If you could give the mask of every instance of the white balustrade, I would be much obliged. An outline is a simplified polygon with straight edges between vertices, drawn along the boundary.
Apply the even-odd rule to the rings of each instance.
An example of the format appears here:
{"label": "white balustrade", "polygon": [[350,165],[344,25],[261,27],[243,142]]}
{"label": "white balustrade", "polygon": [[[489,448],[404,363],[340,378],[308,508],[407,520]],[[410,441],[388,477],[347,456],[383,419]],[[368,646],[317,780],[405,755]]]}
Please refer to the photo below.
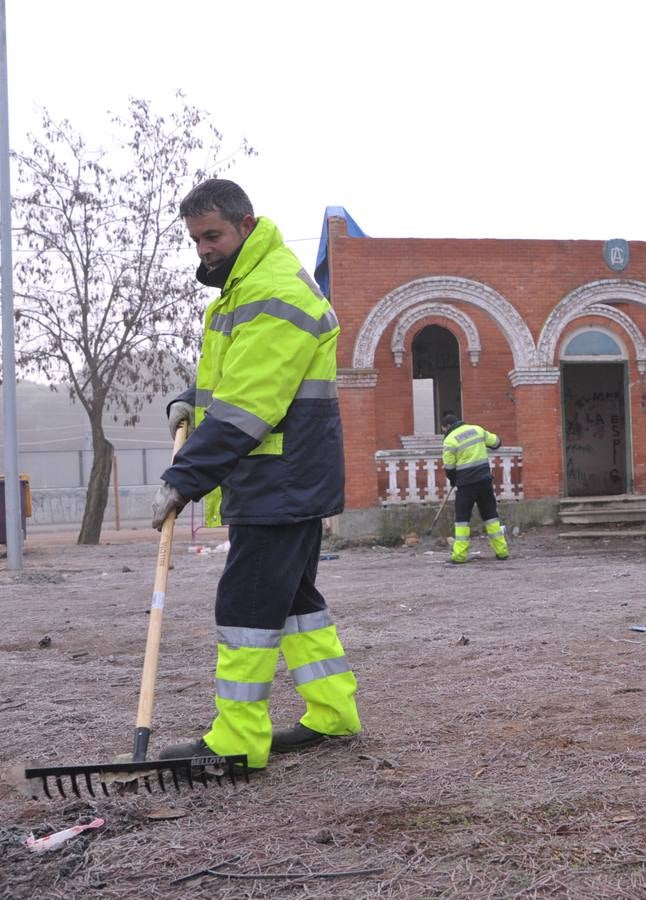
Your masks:
{"label": "white balustrade", "polygon": [[421,496],[417,487],[417,460],[406,459],[406,465],[408,477],[408,482],[406,490],[406,496],[407,502],[417,503],[421,501]]}
{"label": "white balustrade", "polygon": [[[387,484],[380,488],[379,502],[383,505],[430,503],[442,501],[448,488],[443,472],[441,451],[435,450],[428,451],[407,449],[394,450],[379,450],[375,455],[378,474],[387,474]],[[522,447],[501,447],[489,456],[494,475],[494,483],[497,497],[502,500],[523,499],[522,468]]]}

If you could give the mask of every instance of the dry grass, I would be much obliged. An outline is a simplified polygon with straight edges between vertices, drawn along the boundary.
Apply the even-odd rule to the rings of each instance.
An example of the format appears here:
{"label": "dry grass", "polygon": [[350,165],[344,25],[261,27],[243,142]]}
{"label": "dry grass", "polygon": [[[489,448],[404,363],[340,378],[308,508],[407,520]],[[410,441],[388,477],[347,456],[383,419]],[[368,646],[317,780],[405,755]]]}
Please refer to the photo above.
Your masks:
{"label": "dry grass", "polygon": [[[448,567],[442,547],[370,548],[339,550],[339,559],[321,563],[320,580],[359,680],[364,732],[359,739],[325,744],[300,755],[272,757],[269,768],[246,785],[200,788],[175,795],[126,794],[98,800],[27,801],[6,781],[7,766],[31,758],[43,764],[108,761],[131,746],[156,550],[154,539],[86,548],[27,540],[23,576],[1,571],[0,718],[3,776],[0,782],[0,896],[5,900],[75,898],[385,898],[583,898],[597,900],[646,897],[646,744],[644,664],[645,636],[628,629],[644,620],[644,541],[562,542],[554,531],[542,530],[518,537],[508,563],[495,563],[484,547],[467,567]],[[176,541],[158,678],[151,756],[167,743],[198,736],[211,717],[213,654],[212,600],[223,556],[195,557]],[[38,837],[100,815],[107,824],[39,857],[21,843],[31,831]],[[277,725],[297,721],[301,705],[281,667],[271,700]],[[223,864],[224,868],[174,885],[175,879]],[[184,814],[174,819],[149,818],[165,809]]]}

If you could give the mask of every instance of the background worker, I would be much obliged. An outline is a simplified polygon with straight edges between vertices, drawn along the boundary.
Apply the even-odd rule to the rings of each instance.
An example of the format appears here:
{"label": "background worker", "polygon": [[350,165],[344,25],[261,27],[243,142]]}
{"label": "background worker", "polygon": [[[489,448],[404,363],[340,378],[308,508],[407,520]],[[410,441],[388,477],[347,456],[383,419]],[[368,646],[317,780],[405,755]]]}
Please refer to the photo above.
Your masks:
{"label": "background worker", "polygon": [[451,413],[445,413],[442,419],[443,447],[443,463],[446,476],[451,485],[456,487],[455,508],[455,527],[451,563],[463,563],[467,561],[470,543],[470,521],[474,504],[476,504],[484,524],[489,543],[498,559],[503,560],[509,558],[507,543],[499,521],[490,465],[487,452],[501,447],[501,438],[478,425],[467,424]]}
{"label": "background worker", "polygon": [[[207,524],[229,524],[230,551],[217,589],[215,612],[218,645],[215,700],[217,714],[209,731],[196,741],[167,747],[160,758],[246,754],[250,768],[264,769],[270,753],[302,749],[331,737],[357,734],[361,728],[355,701],[356,683],[324,599],[315,585],[322,534],[322,519],[342,512],[344,500],[344,460],[336,378],[336,350],[339,327],[335,313],[269,219],[255,216],[249,197],[236,183],[212,178],[195,187],[182,202],[179,210],[200,258],[197,280],[222,292],[205,311],[203,340],[195,385],[168,406],[171,433],[187,418],[195,428],[164,474],[153,507],[153,526],[159,530],[168,513],[206,496]],[[305,712],[297,726],[272,733],[268,701],[280,652],[284,655],[296,688],[305,702]]]}

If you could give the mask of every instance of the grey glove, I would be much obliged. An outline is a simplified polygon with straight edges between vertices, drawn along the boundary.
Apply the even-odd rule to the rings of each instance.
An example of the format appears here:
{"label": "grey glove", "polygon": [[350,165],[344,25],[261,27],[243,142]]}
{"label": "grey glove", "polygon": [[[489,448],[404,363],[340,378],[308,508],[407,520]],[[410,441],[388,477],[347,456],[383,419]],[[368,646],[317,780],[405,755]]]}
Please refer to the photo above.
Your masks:
{"label": "grey glove", "polygon": [[175,511],[177,516],[181,512],[186,505],[188,501],[181,496],[175,487],[164,481],[163,480],[153,499],[152,508],[153,513],[152,526],[156,530],[161,531],[163,523],[171,511]]}
{"label": "grey glove", "polygon": [[188,421],[188,435],[194,429],[195,417],[195,407],[184,401],[175,401],[170,405],[168,416],[168,422],[171,435],[174,439],[177,430],[182,421]]}

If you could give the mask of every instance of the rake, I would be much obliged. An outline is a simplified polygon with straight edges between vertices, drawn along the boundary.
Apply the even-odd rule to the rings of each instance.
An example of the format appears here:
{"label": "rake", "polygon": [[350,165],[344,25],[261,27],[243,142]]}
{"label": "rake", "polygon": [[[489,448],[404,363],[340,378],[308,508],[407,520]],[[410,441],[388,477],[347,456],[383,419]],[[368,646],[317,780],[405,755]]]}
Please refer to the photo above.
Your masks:
{"label": "rake", "polygon": [[451,485],[450,489],[445,495],[441,503],[437,513],[434,518],[430,527],[426,532],[425,536],[429,538],[432,534],[433,530],[439,519],[453,491],[454,487],[455,486]]}
{"label": "rake", "polygon": [[[118,791],[138,791],[140,783],[149,793],[153,793],[153,786],[164,792],[172,785],[177,792],[185,782],[192,790],[196,784],[207,786],[214,780],[220,786],[224,777],[235,784],[236,778],[241,777],[248,781],[247,755],[213,756],[147,761],[146,756],[150,737],[155,684],[161,636],[161,628],[176,515],[174,511],[167,516],[162,526],[152,598],[132,753],[126,760],[107,763],[25,768],[19,779],[20,785],[31,799],[47,798],[54,799],[55,792],[65,799],[69,792],[80,798],[82,787],[94,798],[99,792],[108,797],[110,785],[115,784]],[[186,439],[188,426],[184,423],[177,429],[173,449],[173,459]]]}

